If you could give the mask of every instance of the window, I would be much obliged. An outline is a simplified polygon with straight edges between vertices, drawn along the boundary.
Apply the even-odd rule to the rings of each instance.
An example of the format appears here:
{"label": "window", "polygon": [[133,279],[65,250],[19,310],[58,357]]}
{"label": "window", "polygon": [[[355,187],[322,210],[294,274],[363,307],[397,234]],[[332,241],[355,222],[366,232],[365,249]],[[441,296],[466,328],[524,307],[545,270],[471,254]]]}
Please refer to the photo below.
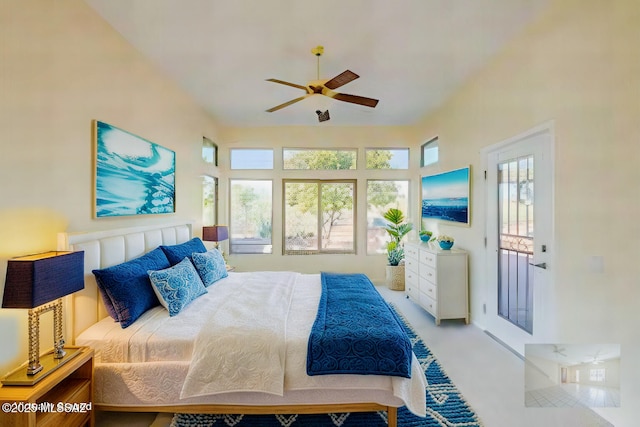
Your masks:
{"label": "window", "polygon": [[230,157],[231,169],[273,169],[274,164],[273,149],[246,149],[230,149]]}
{"label": "window", "polygon": [[423,144],[421,148],[421,167],[433,164],[438,162],[439,158],[439,150],[438,137],[436,137],[431,140]]}
{"label": "window", "polygon": [[605,380],[605,370],[604,368],[601,368],[597,369],[590,369],[590,381],[595,382],[604,382]]}
{"label": "window", "polygon": [[216,177],[204,176],[202,186],[202,224],[205,226],[213,225],[217,224],[218,219],[217,215],[218,195],[218,180]]}
{"label": "window", "polygon": [[238,254],[272,253],[272,180],[247,180],[231,179],[230,184],[230,252]]}
{"label": "window", "polygon": [[366,165],[366,169],[408,169],[409,163],[409,149],[365,149]]}
{"label": "window", "polygon": [[324,150],[312,149],[289,149],[285,148],[283,151],[283,164],[284,169],[302,170],[341,170],[356,169],[357,150],[353,149],[340,150],[328,149]]}
{"label": "window", "polygon": [[205,137],[203,137],[202,148],[202,154],[203,160],[207,163],[217,166],[218,164],[218,154],[217,145],[212,141]]}
{"label": "window", "polygon": [[389,239],[385,228],[386,222],[382,215],[390,208],[399,208],[408,218],[409,208],[408,204],[409,180],[369,180],[367,183],[367,254],[376,254],[385,253],[386,249],[386,244]]}
{"label": "window", "polygon": [[284,241],[284,255],[330,253],[355,253],[355,225],[356,185],[355,181],[311,180],[285,180],[284,185],[284,213],[283,217]]}

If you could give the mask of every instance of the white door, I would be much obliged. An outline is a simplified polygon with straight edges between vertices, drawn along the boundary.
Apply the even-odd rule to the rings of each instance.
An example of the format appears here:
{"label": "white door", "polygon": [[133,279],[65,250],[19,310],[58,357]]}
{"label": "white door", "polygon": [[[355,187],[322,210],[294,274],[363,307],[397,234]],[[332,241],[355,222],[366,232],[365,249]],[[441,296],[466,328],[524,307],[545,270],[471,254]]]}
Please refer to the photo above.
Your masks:
{"label": "white door", "polygon": [[487,226],[487,331],[524,356],[524,344],[529,343],[553,342],[556,307],[552,279],[553,273],[553,134],[551,126],[544,126],[513,138],[487,150]]}

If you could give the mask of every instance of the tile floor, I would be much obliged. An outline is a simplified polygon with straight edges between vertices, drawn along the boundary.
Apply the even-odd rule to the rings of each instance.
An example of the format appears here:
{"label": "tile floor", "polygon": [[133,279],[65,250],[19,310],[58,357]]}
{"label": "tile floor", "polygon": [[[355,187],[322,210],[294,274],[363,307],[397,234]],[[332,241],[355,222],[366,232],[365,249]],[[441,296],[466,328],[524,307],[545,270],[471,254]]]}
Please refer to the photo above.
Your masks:
{"label": "tile floor", "polygon": [[620,407],[620,390],[612,388],[592,386],[572,383],[568,383],[536,390],[527,391],[525,395],[525,405],[528,407],[553,407],[586,406],[591,408],[604,407]]}
{"label": "tile floor", "polygon": [[[554,408],[529,408],[525,406],[524,377],[524,361],[474,325],[465,325],[463,321],[442,321],[441,326],[435,326],[434,318],[405,297],[403,292],[389,290],[379,286],[380,293],[397,308],[410,323],[441,363],[444,369],[482,420],[485,427],[596,427],[613,426],[589,408],[581,406]],[[153,425],[157,427],[167,426],[171,418],[167,416],[156,417],[152,414],[96,413],[96,427],[134,426],[139,427]]]}

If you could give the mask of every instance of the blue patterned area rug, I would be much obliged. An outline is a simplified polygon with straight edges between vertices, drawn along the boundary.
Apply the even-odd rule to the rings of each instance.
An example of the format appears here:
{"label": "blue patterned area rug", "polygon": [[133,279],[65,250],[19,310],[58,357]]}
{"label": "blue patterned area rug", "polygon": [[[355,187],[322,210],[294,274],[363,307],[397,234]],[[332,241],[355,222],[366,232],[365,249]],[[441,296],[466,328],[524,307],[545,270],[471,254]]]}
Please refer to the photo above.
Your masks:
{"label": "blue patterned area rug", "polygon": [[[406,332],[412,343],[413,349],[425,373],[427,385],[426,390],[426,408],[427,414],[426,418],[417,417],[404,407],[398,408],[398,427],[435,427],[448,426],[481,427],[482,423],[471,407],[467,403],[441,367],[439,363],[403,317],[399,314]],[[175,414],[170,427],[205,427],[209,426],[222,427],[298,427],[306,426],[319,427],[387,427],[387,413],[382,412],[330,414],[251,415]]]}

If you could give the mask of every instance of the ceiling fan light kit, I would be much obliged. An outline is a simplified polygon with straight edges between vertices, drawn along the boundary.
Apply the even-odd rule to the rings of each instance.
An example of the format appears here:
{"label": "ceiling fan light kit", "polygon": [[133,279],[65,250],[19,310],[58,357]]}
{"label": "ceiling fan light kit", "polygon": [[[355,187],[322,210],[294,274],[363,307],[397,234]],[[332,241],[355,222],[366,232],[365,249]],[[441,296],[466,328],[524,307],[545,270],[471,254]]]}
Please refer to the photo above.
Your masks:
{"label": "ceiling fan light kit", "polygon": [[[266,110],[268,112],[274,112],[314,95],[323,95],[336,100],[365,106],[375,108],[379,100],[355,95],[336,92],[334,90],[360,77],[356,73],[347,70],[329,80],[320,80],[319,60],[324,51],[323,46],[317,46],[310,51],[318,58],[317,80],[311,81],[305,86],[273,78],[267,79],[268,81],[304,90],[307,94]],[[328,117],[328,109],[326,112]]]}
{"label": "ceiling fan light kit", "polygon": [[318,121],[321,122],[327,121],[331,119],[330,118],[329,111],[327,110],[323,112],[320,110],[316,110],[316,113],[318,117]]}

